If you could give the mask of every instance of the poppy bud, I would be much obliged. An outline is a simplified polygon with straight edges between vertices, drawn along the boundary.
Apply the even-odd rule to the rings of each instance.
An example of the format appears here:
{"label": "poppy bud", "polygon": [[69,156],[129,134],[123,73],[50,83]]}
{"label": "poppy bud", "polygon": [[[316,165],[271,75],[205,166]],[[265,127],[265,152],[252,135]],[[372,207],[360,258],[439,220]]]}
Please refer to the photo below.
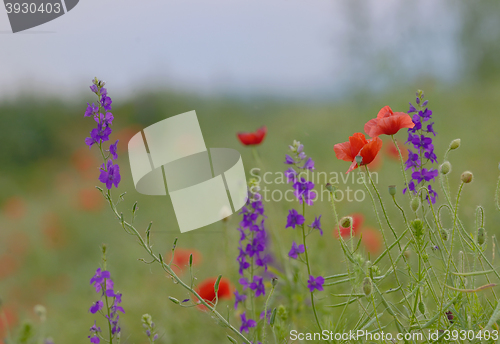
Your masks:
{"label": "poppy bud", "polygon": [[272,280],[272,286],[275,287],[278,283],[278,279],[277,277],[273,277]]}
{"label": "poppy bud", "polygon": [[332,184],[328,183],[326,185],[326,189],[331,192],[335,191],[334,190],[334,186]]}
{"label": "poppy bud", "polygon": [[444,175],[446,175],[450,173],[451,171],[451,164],[447,161],[445,161],[440,167],[440,172]]}
{"label": "poppy bud", "polygon": [[440,232],[441,237],[443,241],[447,241],[449,237],[448,230],[447,230],[443,228]]}
{"label": "poppy bud", "polygon": [[420,199],[417,197],[415,197],[411,202],[411,207],[414,212],[415,212],[419,209],[420,205]]}
{"label": "poppy bud", "polygon": [[449,146],[449,149],[452,150],[456,149],[460,147],[461,141],[460,139],[456,139],[452,141]]}
{"label": "poppy bud", "polygon": [[420,301],[418,306],[419,310],[422,314],[425,314],[425,306],[423,302],[424,301]]}
{"label": "poppy bud", "polygon": [[486,232],[483,226],[478,229],[477,238],[477,242],[479,245],[483,245],[485,243],[486,239]]}
{"label": "poppy bud", "polygon": [[391,196],[395,196],[397,190],[395,185],[389,185],[388,189],[389,193]]}
{"label": "poppy bud", "polygon": [[340,221],[341,226],[344,228],[349,228],[351,225],[351,217],[345,216],[347,217],[343,217]]}
{"label": "poppy bud", "polygon": [[362,284],[363,288],[363,293],[364,291],[365,296],[369,296],[371,294],[372,290],[372,281],[370,277],[365,277]]}
{"label": "poppy bud", "polygon": [[358,166],[362,164],[363,158],[361,155],[357,155],[355,158],[355,160]]}
{"label": "poppy bud", "polygon": [[469,183],[473,180],[473,176],[472,172],[468,171],[466,171],[462,173],[461,178],[462,182],[465,183]]}

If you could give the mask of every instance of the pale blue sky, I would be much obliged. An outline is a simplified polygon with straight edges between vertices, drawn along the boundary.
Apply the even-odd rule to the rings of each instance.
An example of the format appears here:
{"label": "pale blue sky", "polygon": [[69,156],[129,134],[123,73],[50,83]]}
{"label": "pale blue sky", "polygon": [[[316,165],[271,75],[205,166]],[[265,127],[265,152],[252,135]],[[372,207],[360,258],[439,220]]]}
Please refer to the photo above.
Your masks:
{"label": "pale blue sky", "polygon": [[[11,34],[5,9],[0,7],[0,98],[9,97],[23,90],[67,96],[79,93],[94,75],[105,79],[116,94],[125,95],[141,90],[147,84],[205,93],[270,94],[292,96],[321,96],[335,94],[352,84],[370,83],[370,87],[384,87],[393,76],[409,79],[428,74],[450,81],[459,71],[457,12],[446,6],[446,0],[424,0],[411,4],[395,0],[332,1],[320,0],[142,0],[82,0],[72,11],[53,21],[21,33]],[[348,2],[364,4],[358,8],[346,6]]]}

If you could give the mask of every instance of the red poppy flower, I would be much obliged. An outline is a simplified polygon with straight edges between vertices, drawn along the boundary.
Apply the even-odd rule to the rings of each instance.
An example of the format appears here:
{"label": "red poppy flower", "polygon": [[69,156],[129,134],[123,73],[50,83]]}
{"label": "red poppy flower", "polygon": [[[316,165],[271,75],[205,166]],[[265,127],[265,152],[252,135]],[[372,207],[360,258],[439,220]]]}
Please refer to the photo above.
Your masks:
{"label": "red poppy flower", "polygon": [[364,129],[367,134],[372,137],[378,136],[382,134],[389,135],[393,135],[397,133],[400,129],[405,128],[413,128],[415,124],[413,122],[411,117],[407,114],[403,112],[393,112],[389,106],[384,106],[379,112],[376,118],[371,120],[366,123]]}
{"label": "red poppy flower", "polygon": [[[400,156],[399,158],[399,153],[395,145],[392,142],[386,146],[386,152],[387,156],[394,160],[398,160],[399,162]],[[397,143],[402,155],[403,159],[403,160],[407,160],[408,156],[408,150],[404,147],[401,144]]]}
{"label": "red poppy flower", "polygon": [[[349,215],[352,217],[353,221],[352,228],[353,232],[353,236],[355,236],[360,233],[362,226],[364,222],[364,217],[362,214],[358,213],[353,213],[355,214]],[[350,236],[350,227],[345,228],[345,227],[340,226],[340,235],[344,238],[349,238]],[[339,227],[336,227],[333,232],[334,235],[337,239],[339,236]]]}
{"label": "red poppy flower", "polygon": [[266,126],[262,126],[254,132],[246,133],[248,132],[240,132],[237,134],[238,138],[243,145],[259,145],[264,139],[267,133],[267,129]]}
{"label": "red poppy flower", "polygon": [[372,254],[376,254],[379,253],[382,247],[382,242],[383,240],[381,235],[379,231],[371,228],[365,228],[362,232],[362,238],[361,240],[367,251]]}
{"label": "red poppy flower", "polygon": [[[196,291],[201,297],[203,299],[208,302],[215,302],[216,297],[214,287],[217,279],[216,277],[212,277],[206,279],[199,284]],[[232,290],[233,288],[228,280],[222,277],[219,284],[218,295],[218,300],[224,299],[228,299],[232,297]],[[207,308],[201,304],[200,309],[205,309]]]}
{"label": "red poppy flower", "polygon": [[346,173],[350,172],[358,167],[355,158],[357,156],[362,156],[362,160],[361,165],[366,165],[371,163],[376,157],[382,146],[382,139],[375,137],[369,140],[366,140],[365,135],[361,133],[355,133],[354,135],[349,137],[349,141],[334,145],[334,149],[337,159],[353,162]]}
{"label": "red poppy flower", "polygon": [[[189,258],[192,253],[193,255],[193,265],[199,264],[201,260],[201,254],[197,250],[193,249],[176,248],[175,251],[172,267],[177,274],[182,273],[185,268],[189,266]],[[170,255],[169,259],[171,259],[171,250]]]}

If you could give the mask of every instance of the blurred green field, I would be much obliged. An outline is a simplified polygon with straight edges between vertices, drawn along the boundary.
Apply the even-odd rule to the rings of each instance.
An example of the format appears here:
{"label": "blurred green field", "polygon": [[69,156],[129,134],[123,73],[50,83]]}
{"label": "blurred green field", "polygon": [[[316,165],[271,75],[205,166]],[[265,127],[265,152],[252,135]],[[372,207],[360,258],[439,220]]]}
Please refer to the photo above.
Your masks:
{"label": "blurred green field", "polygon": [[[123,293],[122,343],[147,343],[140,320],[143,313],[151,314],[160,332],[160,343],[226,343],[225,331],[208,316],[197,309],[180,308],[168,300],[168,296],[184,299],[188,297],[181,288],[173,284],[157,266],[144,264],[137,260],[145,256],[135,240],[120,228],[96,188],[99,171],[98,151],[86,148],[84,140],[93,126],[92,119],[82,117],[88,101],[94,101],[90,93],[77,100],[41,99],[22,97],[0,103],[0,117],[3,123],[0,149],[0,297],[13,326],[27,319],[37,322],[32,310],[35,304],[44,304],[49,312],[46,331],[57,343],[84,343],[95,317],[87,311],[97,297],[88,281],[100,264],[100,243],[108,244],[108,266],[117,290]],[[154,222],[152,234],[155,252],[167,254],[175,237],[179,238],[178,247],[193,249],[200,253],[201,259],[194,269],[198,281],[222,274],[236,285],[238,277],[236,264],[239,216],[232,216],[226,224],[220,222],[192,232],[180,234],[170,200],[166,198],[139,195],[133,187],[126,150],[127,140],[139,130],[162,119],[191,110],[196,110],[207,146],[234,148],[241,152],[247,173],[255,164],[250,148],[241,146],[236,137],[237,131],[252,131],[262,125],[268,126],[268,135],[258,150],[264,171],[277,172],[286,170],[283,163],[288,145],[295,139],[303,142],[307,154],[315,160],[317,171],[345,173],[349,164],[335,158],[332,145],[344,141],[355,132],[363,132],[363,125],[385,105],[389,105],[396,111],[407,111],[417,88],[423,89],[429,102],[438,135],[434,141],[439,161],[453,138],[462,138],[462,147],[450,155],[453,171],[450,178],[452,190],[456,190],[461,172],[468,169],[474,173],[475,181],[463,191],[460,211],[467,229],[473,230],[475,206],[484,205],[486,212],[486,227],[490,236],[499,233],[496,225],[500,220],[493,203],[494,190],[499,174],[500,82],[482,84],[440,85],[428,82],[383,93],[360,93],[338,101],[310,102],[287,99],[203,97],[197,95],[162,92],[139,95],[132,99],[113,98],[114,132],[110,141],[119,140],[122,181],[114,196],[127,191],[121,210],[128,216],[134,201],[140,202],[136,226],[144,231],[150,220]],[[317,215],[321,214],[325,236],[311,236],[309,243],[310,257],[318,274],[327,275],[344,272],[339,244],[332,234],[334,222],[328,201],[316,203],[312,210]],[[279,267],[288,259],[287,254],[294,232],[285,228],[287,210],[299,203],[266,203],[267,226]],[[398,201],[404,202],[399,164],[384,155],[379,170],[379,188],[388,203],[387,185],[398,185]],[[377,227],[368,199],[361,203],[343,201],[339,206],[340,216],[356,212],[365,214],[366,226]],[[240,324],[234,315],[233,300],[222,300],[219,306],[224,315],[227,307],[235,324]],[[399,229],[404,224],[398,212],[389,206],[394,225]],[[314,329],[312,319],[308,322],[293,324],[303,331]],[[322,305],[336,303],[325,292],[320,298]],[[279,289],[273,302],[273,307],[291,300],[281,299]],[[286,185],[268,185],[270,189],[286,189]],[[400,132],[396,137],[404,143],[407,134]],[[297,296],[293,301],[298,305],[304,302]],[[109,93],[113,97],[113,85],[109,82]],[[335,324],[335,313],[331,313],[331,319]]]}

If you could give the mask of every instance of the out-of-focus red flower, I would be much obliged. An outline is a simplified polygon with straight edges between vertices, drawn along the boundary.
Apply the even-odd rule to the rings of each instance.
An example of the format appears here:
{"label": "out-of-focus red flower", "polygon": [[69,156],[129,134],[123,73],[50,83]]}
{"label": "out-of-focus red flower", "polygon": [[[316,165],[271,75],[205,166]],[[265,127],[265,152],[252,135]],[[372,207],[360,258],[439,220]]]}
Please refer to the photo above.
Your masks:
{"label": "out-of-focus red flower", "polygon": [[[358,235],[361,230],[362,226],[364,222],[364,218],[363,214],[359,213],[355,213],[351,215],[350,215],[353,219],[352,229],[353,231],[353,236],[354,236]],[[350,236],[350,227],[345,228],[341,226],[340,225],[334,229],[333,233],[336,238],[339,238],[339,227],[340,227],[340,235],[344,238],[349,238]]]}
{"label": "out-of-focus red flower", "polygon": [[414,124],[411,117],[407,114],[403,112],[393,112],[389,106],[384,106],[379,112],[376,118],[371,120],[366,123],[364,129],[367,134],[371,137],[376,137],[383,134],[388,135],[393,135],[397,133],[400,129],[405,128],[413,128]]}
{"label": "out-of-focus red flower", "polygon": [[15,273],[18,269],[20,265],[20,263],[18,259],[13,255],[9,253],[0,256],[0,280],[4,280],[3,279],[8,277]]}
{"label": "out-of-focus red flower", "polygon": [[[216,277],[212,277],[206,279],[199,284],[196,290],[200,297],[206,301],[215,302],[216,297],[214,287],[217,279]],[[218,297],[219,300],[224,299],[228,299],[232,297],[232,292],[233,288],[228,280],[222,277],[219,284]],[[203,309],[207,308],[201,304],[200,308]]]}
{"label": "out-of-focus red flower", "polygon": [[67,240],[67,236],[64,230],[58,215],[54,213],[47,213],[42,220],[42,231],[44,235],[45,243],[47,247],[55,249],[60,248],[66,245]]}
{"label": "out-of-focus red flower", "polygon": [[5,316],[0,316],[0,344],[4,344],[3,338],[7,335],[7,329],[12,329],[15,325],[17,322],[17,315],[16,308],[13,306],[9,304],[1,307],[0,312],[3,312]]}
{"label": "out-of-focus red flower", "polygon": [[337,159],[352,162],[352,163],[346,173],[348,173],[357,168],[356,156],[360,156],[363,158],[360,165],[368,165],[375,159],[382,146],[382,141],[380,138],[376,137],[366,141],[365,135],[361,133],[355,133],[354,135],[349,137],[349,141],[334,145],[334,149]]}
{"label": "out-of-focus red flower", "polygon": [[12,220],[19,220],[21,219],[25,216],[26,212],[26,206],[25,201],[21,198],[17,196],[13,196],[6,200],[2,207],[2,209],[3,215]]}
{"label": "out-of-focus red flower", "polygon": [[86,188],[82,189],[78,192],[78,205],[81,210],[88,211],[98,211],[103,209],[104,203],[104,199],[99,191],[95,189],[90,189]]}
{"label": "out-of-focus red flower", "polygon": [[[397,149],[395,145],[391,142],[390,144],[386,145],[386,152],[387,156],[394,160],[395,160],[399,161],[400,157]],[[402,157],[404,161],[406,161],[408,157],[408,149],[403,146],[396,141],[401,152]]]}
{"label": "out-of-focus red flower", "polygon": [[383,240],[381,235],[379,231],[372,228],[364,228],[362,232],[362,238],[361,240],[367,251],[372,254],[376,254],[379,253],[382,247]]}
{"label": "out-of-focus red flower", "polygon": [[267,133],[267,128],[266,126],[262,126],[254,132],[239,132],[237,135],[238,138],[243,145],[259,145],[264,139]]}
{"label": "out-of-focus red flower", "polygon": [[79,173],[82,178],[89,180],[97,178],[98,174],[99,161],[97,157],[86,147],[82,147],[74,152],[71,158],[72,165]]}
{"label": "out-of-focus red flower", "polygon": [[[176,248],[175,251],[172,267],[177,274],[182,273],[189,265],[189,258],[192,253],[193,255],[193,265],[199,264],[201,261],[201,255],[198,251],[194,249],[182,248]],[[171,258],[171,251],[170,253],[169,261]]]}

